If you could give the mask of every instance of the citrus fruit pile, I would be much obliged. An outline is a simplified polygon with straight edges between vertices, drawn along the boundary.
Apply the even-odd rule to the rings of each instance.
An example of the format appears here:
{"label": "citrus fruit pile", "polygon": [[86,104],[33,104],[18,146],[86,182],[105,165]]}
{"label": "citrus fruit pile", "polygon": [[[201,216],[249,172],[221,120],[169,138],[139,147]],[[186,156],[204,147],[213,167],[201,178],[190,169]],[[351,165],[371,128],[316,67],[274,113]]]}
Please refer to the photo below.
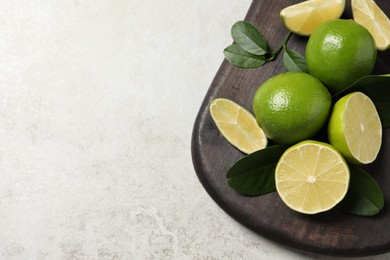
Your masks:
{"label": "citrus fruit pile", "polygon": [[[352,7],[355,20],[339,19],[344,10],[346,0],[310,0],[283,9],[280,14],[285,26],[291,31],[300,35],[310,36],[306,48],[306,62],[308,72],[287,72],[271,77],[258,88],[253,98],[252,106],[255,117],[239,105],[227,99],[214,99],[210,105],[210,113],[222,135],[231,143],[245,153],[249,154],[266,147],[269,143],[281,144],[289,146],[279,159],[274,170],[276,190],[285,204],[295,211],[308,214],[314,214],[332,209],[345,197],[348,191],[350,179],[350,171],[349,164],[370,164],[377,158],[382,144],[382,125],[374,103],[366,94],[358,91],[347,94],[340,98],[332,98],[353,83],[372,72],[376,61],[377,51],[387,49],[390,45],[390,23],[387,17],[372,0],[356,1],[352,0]],[[317,135],[324,132],[327,137],[318,142]]]}

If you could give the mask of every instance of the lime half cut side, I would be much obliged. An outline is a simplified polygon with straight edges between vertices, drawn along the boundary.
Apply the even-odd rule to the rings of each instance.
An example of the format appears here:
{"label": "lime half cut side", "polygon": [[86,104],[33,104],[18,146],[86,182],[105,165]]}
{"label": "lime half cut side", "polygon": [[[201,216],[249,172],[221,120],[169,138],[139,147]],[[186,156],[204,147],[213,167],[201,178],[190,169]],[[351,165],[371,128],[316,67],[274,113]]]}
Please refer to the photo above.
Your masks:
{"label": "lime half cut side", "polygon": [[340,151],[347,161],[358,164],[367,164],[372,162],[376,159],[381,147],[382,139],[382,127],[380,119],[375,106],[371,99],[361,92],[353,92],[343,97],[339,100],[336,103],[331,114],[328,127],[328,135],[330,143]]}
{"label": "lime half cut side", "polygon": [[231,144],[243,152],[247,154],[260,150],[266,147],[268,141],[262,129],[258,125],[254,116],[248,111],[236,103],[228,99],[218,98],[212,101],[209,107],[211,116],[220,132]]}
{"label": "lime half cut side", "polygon": [[277,191],[284,203],[291,209],[304,214],[314,214],[326,211],[331,209],[339,203],[345,196],[349,186],[350,174],[348,166],[341,154],[333,147],[329,144],[315,141],[308,140],[299,143],[287,149],[281,157],[277,165],[275,172],[275,179]]}

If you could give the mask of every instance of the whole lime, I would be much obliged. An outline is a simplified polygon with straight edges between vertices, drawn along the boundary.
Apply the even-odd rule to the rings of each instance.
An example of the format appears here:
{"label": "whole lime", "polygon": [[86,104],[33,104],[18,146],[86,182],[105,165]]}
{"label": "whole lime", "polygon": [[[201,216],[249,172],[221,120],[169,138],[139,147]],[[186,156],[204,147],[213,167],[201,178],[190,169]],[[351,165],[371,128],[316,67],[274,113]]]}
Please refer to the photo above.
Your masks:
{"label": "whole lime", "polygon": [[308,74],[300,72],[287,72],[273,77],[262,84],[255,93],[252,105],[257,122],[268,138],[282,144],[293,144],[311,137],[317,133],[323,126],[326,122],[331,108],[331,97],[326,87],[316,78]]}
{"label": "whole lime", "polygon": [[362,77],[371,73],[375,65],[377,52],[373,38],[367,29],[352,20],[335,19],[324,23],[315,30],[309,39],[306,48],[306,57],[307,67],[310,74],[316,77],[329,88],[331,92],[338,92]]}

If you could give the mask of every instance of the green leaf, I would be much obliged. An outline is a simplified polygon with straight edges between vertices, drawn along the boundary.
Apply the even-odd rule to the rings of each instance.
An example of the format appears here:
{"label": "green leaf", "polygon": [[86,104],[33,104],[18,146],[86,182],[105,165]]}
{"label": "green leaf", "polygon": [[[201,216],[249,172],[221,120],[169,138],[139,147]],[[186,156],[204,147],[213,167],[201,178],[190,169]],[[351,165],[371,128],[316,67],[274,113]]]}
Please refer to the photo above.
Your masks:
{"label": "green leaf", "polygon": [[249,53],[256,55],[263,55],[267,53],[267,44],[265,39],[259,30],[255,26],[248,22],[244,21],[238,21],[232,26],[231,33],[233,40],[244,50]]}
{"label": "green leaf", "polygon": [[283,59],[285,67],[288,70],[286,71],[299,72],[307,72],[307,68],[305,59],[303,56],[296,52],[290,49],[287,48],[286,47],[283,55]]}
{"label": "green leaf", "polygon": [[251,196],[256,196],[265,194],[276,191],[274,175],[276,164],[283,153],[287,148],[287,146],[281,145],[274,145],[250,154],[236,162],[228,171],[226,175],[228,179],[228,185],[240,193]]}
{"label": "green leaf", "polygon": [[350,182],[348,191],[346,195],[342,201],[337,205],[337,208],[347,213],[362,216],[372,216],[378,214],[384,205],[384,196],[382,191],[379,186],[373,178],[366,172],[362,169],[354,165],[349,165],[351,173],[350,174]]}
{"label": "green leaf", "polygon": [[389,96],[390,88],[390,74],[386,74],[384,75],[371,75],[363,77],[358,80],[343,90],[339,92],[334,95],[334,99],[336,100],[351,92],[360,91],[369,96],[374,103],[378,111],[378,113],[381,119],[382,127],[385,128],[390,128],[390,94]]}
{"label": "green leaf", "polygon": [[385,74],[383,75],[371,75],[365,76],[361,78],[341,91],[335,94],[333,98],[340,98],[345,95],[356,91],[360,91],[366,93],[368,96],[370,93],[372,99],[379,101],[386,101],[390,99],[387,95],[382,95],[388,93],[390,86],[389,87],[390,81],[390,74]]}
{"label": "green leaf", "polygon": [[265,58],[264,56],[259,56],[251,54],[247,52],[241,48],[235,43],[234,43],[226,48],[225,47],[224,53],[225,57],[229,62],[238,67],[243,68],[256,68],[261,66],[266,63]]}

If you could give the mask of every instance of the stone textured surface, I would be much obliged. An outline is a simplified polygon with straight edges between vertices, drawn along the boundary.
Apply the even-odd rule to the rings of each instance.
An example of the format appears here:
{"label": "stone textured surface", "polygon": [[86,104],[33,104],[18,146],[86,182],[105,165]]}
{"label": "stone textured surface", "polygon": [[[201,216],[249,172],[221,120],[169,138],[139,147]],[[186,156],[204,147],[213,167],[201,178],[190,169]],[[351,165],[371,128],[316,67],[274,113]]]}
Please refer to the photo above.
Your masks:
{"label": "stone textured surface", "polygon": [[[199,106],[223,58],[222,49],[231,42],[229,31],[232,24],[245,16],[251,1],[194,1],[164,0],[160,1],[110,0],[43,0],[27,1],[0,1],[0,175],[0,259],[329,259],[321,256],[297,253],[276,245],[241,226],[222,211],[206,193],[197,178],[192,165],[190,147],[192,126]],[[363,259],[390,259],[387,254]]]}

